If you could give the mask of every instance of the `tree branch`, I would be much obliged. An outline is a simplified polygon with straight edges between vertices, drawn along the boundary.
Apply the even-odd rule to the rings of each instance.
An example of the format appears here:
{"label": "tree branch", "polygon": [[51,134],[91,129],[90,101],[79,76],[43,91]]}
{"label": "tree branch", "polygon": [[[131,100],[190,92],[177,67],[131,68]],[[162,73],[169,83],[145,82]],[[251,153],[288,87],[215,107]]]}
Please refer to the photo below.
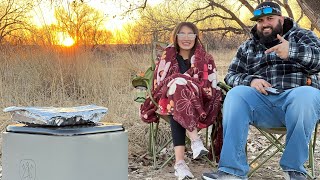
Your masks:
{"label": "tree branch", "polygon": [[281,6],[284,7],[287,12],[289,17],[293,19],[294,19],[293,13],[289,5],[287,0],[283,0],[283,4],[280,0],[273,0],[276,2]]}
{"label": "tree branch", "polygon": [[185,20],[189,19],[192,15],[193,14],[198,11],[204,10],[209,7],[211,7],[210,3],[209,5],[206,6],[201,8],[197,8],[193,10],[192,11],[185,19],[187,19]]}
{"label": "tree branch", "polygon": [[248,10],[253,13],[254,9],[249,3],[247,0],[238,0],[246,7],[247,7]]}
{"label": "tree branch", "polygon": [[228,27],[219,27],[217,28],[210,28],[200,29],[198,30],[202,32],[206,32],[213,31],[211,32],[218,31],[225,31],[232,32],[236,34],[243,34],[244,32],[244,30],[240,28]]}
{"label": "tree branch", "polygon": [[[299,5],[303,11],[305,15],[306,15],[313,25],[314,29],[315,27],[319,32],[320,30],[320,15],[315,12],[309,5],[310,4],[307,4],[305,0],[297,0],[297,1]],[[315,9],[318,7],[313,8]]]}
{"label": "tree branch", "polygon": [[250,34],[250,30],[249,29],[235,14],[230,10],[224,6],[220,4],[215,2],[214,0],[210,0],[210,4],[213,8],[214,6],[219,8],[221,9],[230,15],[233,20],[236,21],[247,34]]}
{"label": "tree branch", "polygon": [[223,16],[215,13],[204,17],[200,19],[198,19],[194,21],[193,22],[193,23],[197,23],[205,20],[209,18],[213,18],[216,17],[226,20],[234,20],[234,19],[229,17]]}

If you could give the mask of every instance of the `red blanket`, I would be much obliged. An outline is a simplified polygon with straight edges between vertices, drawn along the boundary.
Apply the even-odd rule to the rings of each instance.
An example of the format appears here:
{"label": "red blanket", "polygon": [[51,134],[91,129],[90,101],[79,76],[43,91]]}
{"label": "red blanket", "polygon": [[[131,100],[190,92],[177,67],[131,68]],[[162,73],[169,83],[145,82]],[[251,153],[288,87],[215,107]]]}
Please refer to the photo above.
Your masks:
{"label": "red blanket", "polygon": [[191,59],[191,68],[186,73],[182,74],[179,71],[178,63],[176,59],[177,53],[173,46],[168,46],[164,52],[154,71],[154,80],[152,92],[152,96],[159,105],[159,107],[152,103],[149,97],[141,107],[140,112],[142,120],[149,123],[159,121],[158,117],[156,116],[156,112],[163,115],[173,115],[173,118],[185,128],[192,132],[196,128],[204,128],[214,123],[220,110],[221,104],[221,92],[217,84],[217,74],[215,65],[212,56],[206,52],[200,44],[196,49],[194,54]]}

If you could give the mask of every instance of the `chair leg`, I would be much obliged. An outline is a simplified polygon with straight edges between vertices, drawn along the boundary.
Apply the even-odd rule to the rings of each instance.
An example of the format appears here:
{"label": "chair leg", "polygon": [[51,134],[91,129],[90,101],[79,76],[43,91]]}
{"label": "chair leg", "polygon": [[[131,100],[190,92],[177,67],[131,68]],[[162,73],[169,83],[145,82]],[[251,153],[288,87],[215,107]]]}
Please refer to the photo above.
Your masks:
{"label": "chair leg", "polygon": [[150,123],[149,132],[149,138],[148,149],[150,154],[152,154],[153,162],[153,168],[156,169],[157,169],[157,159],[156,144],[157,134],[158,132],[159,122],[155,123]]}
{"label": "chair leg", "polygon": [[217,166],[216,163],[212,163],[216,161],[212,161],[206,156],[201,157],[204,158],[212,167],[216,167]]}
{"label": "chair leg", "polygon": [[[154,169],[160,169],[164,167],[174,158],[174,154],[170,155],[170,157],[164,162],[158,167],[157,158],[158,158],[158,154],[167,146],[171,143],[172,143],[172,138],[170,139],[163,145],[159,148],[156,147],[157,143],[157,138],[159,126],[159,122],[157,123],[152,123],[150,124],[149,143],[149,151],[152,155],[153,159],[153,165]],[[216,167],[216,164],[212,162],[214,161],[215,163],[215,159],[214,148],[212,144],[212,149],[213,161],[212,161],[206,156],[202,157],[213,167]],[[206,143],[205,141],[206,147],[208,143],[209,133],[208,129],[206,129]],[[216,127],[213,131],[214,131],[213,134],[216,130]],[[188,138],[187,141],[190,141]]]}
{"label": "chair leg", "polygon": [[[210,134],[213,133],[213,125],[210,125],[210,126],[206,128],[205,143],[205,147],[208,148],[208,146],[210,139]],[[212,142],[211,143],[211,150],[213,158],[213,161],[212,161],[206,156],[201,157],[208,162],[212,167],[216,167],[215,154]],[[210,127],[211,129],[211,130],[209,129]]]}
{"label": "chair leg", "polygon": [[159,122],[155,123],[150,123],[149,144],[149,151],[152,155],[153,159],[153,168],[155,169],[162,168],[175,156],[173,155],[159,167],[158,166],[157,161],[158,155],[166,146],[172,142],[172,138],[167,141],[164,145],[157,149],[157,138],[159,127]]}
{"label": "chair leg", "polygon": [[[270,145],[263,151],[253,160],[252,160],[250,164],[249,163],[250,166],[254,163],[261,157],[266,153],[264,152],[266,152],[274,146],[272,143],[271,145]],[[281,150],[279,148],[275,151],[279,152]],[[282,136],[280,137],[278,138],[280,138],[284,137]]]}
{"label": "chair leg", "polygon": [[208,141],[209,135],[209,129],[210,125],[207,129],[206,127],[206,134],[205,143],[205,147],[209,146],[208,145],[209,139]]}
{"label": "chair leg", "polygon": [[[249,177],[251,177],[255,171],[256,171],[269,160],[277,153],[281,150],[278,149],[276,150],[263,161],[256,167],[249,171],[248,176]],[[260,157],[264,154],[261,154],[257,157]],[[270,146],[272,146],[271,144]]]}
{"label": "chair leg", "polygon": [[[251,177],[254,172],[258,169],[264,164],[279,151],[283,152],[285,147],[280,141],[284,135],[285,134],[282,134],[277,138],[271,133],[265,131],[258,128],[257,128],[272,144],[267,147],[263,152],[259,154],[259,156],[254,159],[250,164],[250,167],[255,162],[268,150],[272,147],[274,146],[278,149],[272,153],[272,154],[268,156],[268,158],[263,161],[256,167],[250,170],[249,174],[248,172],[248,177]],[[316,179],[315,174],[314,155],[315,148],[316,144],[317,132],[318,125],[317,123],[314,131],[313,140],[311,137],[309,144],[309,162],[307,165],[309,169],[310,167],[311,172],[307,172],[307,175],[308,179]]]}
{"label": "chair leg", "polygon": [[310,140],[309,147],[309,165],[308,165],[311,170],[311,175],[308,171],[307,174],[308,178],[312,179],[316,179],[314,175],[314,156],[312,140]]}
{"label": "chair leg", "polygon": [[279,135],[281,136],[278,138],[277,138],[273,135],[270,133],[266,133],[268,132],[263,131],[258,128],[258,129],[268,140],[282,152],[283,152],[283,151],[285,147],[279,140],[286,134]]}
{"label": "chair leg", "polygon": [[152,140],[153,136],[152,133],[153,127],[152,123],[150,123],[149,128],[149,132],[148,147],[148,151],[151,155],[152,151]]}
{"label": "chair leg", "polygon": [[318,123],[317,122],[314,133],[313,146],[313,153],[315,150],[316,143],[317,133],[318,127]]}
{"label": "chair leg", "polygon": [[156,147],[155,140],[154,127],[154,123],[151,123],[150,126],[150,131],[149,135],[150,133],[149,137],[150,135],[150,141],[149,139],[152,154],[153,158],[153,168],[156,169],[156,156],[155,145]]}
{"label": "chair leg", "polygon": [[264,131],[259,128],[256,127],[256,129],[268,139],[271,144],[263,151],[253,160],[251,162],[249,165],[251,167],[252,167],[251,165],[253,164],[259,159],[269,150],[273,147],[274,147],[278,148],[274,151],[265,159],[255,167],[250,170],[248,174],[248,177],[251,177],[255,171],[256,171],[269,160],[277,153],[280,151],[283,152],[284,148],[285,148],[280,141],[285,135],[286,134],[282,134],[277,138],[273,135],[270,133]]}
{"label": "chair leg", "polygon": [[[160,169],[164,167],[174,158],[174,154],[173,154],[159,167]],[[172,142],[172,138],[168,141],[160,148],[159,149],[156,153],[157,154],[158,154],[168,145]],[[206,160],[212,167],[216,167],[216,164],[212,162],[207,156],[203,156],[202,158]],[[215,162],[214,150],[212,146],[213,158],[214,156],[214,162]],[[187,143],[191,143],[191,140],[187,138],[187,140],[186,138]],[[208,137],[209,136],[206,136],[206,140]],[[206,130],[206,135],[208,134]]]}
{"label": "chair leg", "polygon": [[214,145],[212,137],[215,137],[217,132],[218,127],[216,126],[218,125],[214,124],[214,128],[212,129],[211,136],[211,150],[213,158],[213,162],[217,162],[216,159],[216,157],[214,149]]}
{"label": "chair leg", "polygon": [[284,146],[278,146],[280,145],[276,143],[280,143],[280,141],[283,137],[285,135],[281,135],[277,138],[270,134],[264,132],[259,129],[258,130],[262,133],[266,136],[266,137],[272,144],[270,145],[262,152],[253,160],[251,162],[249,166],[251,167],[252,164],[256,162],[259,158],[263,156],[265,153],[266,152],[274,146],[278,147],[277,148],[275,151],[260,163],[259,164],[257,167],[255,167],[249,171],[248,176],[249,177],[251,177],[255,171],[256,171],[269,160],[277,153],[280,151],[284,152],[283,151]]}
{"label": "chair leg", "polygon": [[171,143],[173,139],[171,137],[164,145],[160,147],[158,151],[157,150],[156,154],[159,154],[165,147]]}
{"label": "chair leg", "polygon": [[308,167],[309,167],[311,171],[311,175],[310,173],[307,173],[308,177],[311,179],[316,179],[315,176],[315,172],[314,157],[314,153],[316,144],[317,132],[318,125],[317,123],[314,131],[313,139],[314,140],[310,139],[309,146],[309,162]]}
{"label": "chair leg", "polygon": [[154,136],[156,141],[157,137],[159,128],[159,122],[157,122],[156,125],[155,129],[154,132],[155,130],[155,135]]}
{"label": "chair leg", "polygon": [[167,165],[174,157],[174,154],[173,154],[160,166],[160,170],[161,169]]}

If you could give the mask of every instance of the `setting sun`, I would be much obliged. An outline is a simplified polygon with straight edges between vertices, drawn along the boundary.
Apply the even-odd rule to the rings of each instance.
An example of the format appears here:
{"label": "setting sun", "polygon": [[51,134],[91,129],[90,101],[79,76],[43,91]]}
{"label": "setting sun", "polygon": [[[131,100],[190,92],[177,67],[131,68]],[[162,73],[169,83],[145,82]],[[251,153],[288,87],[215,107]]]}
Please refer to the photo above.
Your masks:
{"label": "setting sun", "polygon": [[74,40],[70,37],[68,37],[64,39],[61,43],[63,45],[69,47],[73,45],[74,44]]}
{"label": "setting sun", "polygon": [[73,45],[74,45],[75,42],[74,41],[70,36],[63,32],[59,32],[57,33],[58,39],[58,45],[60,45],[64,46],[69,47]]}

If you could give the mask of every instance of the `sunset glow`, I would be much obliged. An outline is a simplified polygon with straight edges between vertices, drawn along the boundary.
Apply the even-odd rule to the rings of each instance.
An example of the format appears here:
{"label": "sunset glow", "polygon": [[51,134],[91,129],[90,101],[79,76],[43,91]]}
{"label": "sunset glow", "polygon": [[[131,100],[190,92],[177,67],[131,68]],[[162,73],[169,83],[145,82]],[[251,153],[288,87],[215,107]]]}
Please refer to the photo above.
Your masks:
{"label": "sunset glow", "polygon": [[74,40],[70,37],[66,37],[68,38],[63,39],[61,43],[63,45],[67,47],[69,47],[73,45],[74,44]]}
{"label": "sunset glow", "polygon": [[69,47],[73,45],[74,45],[75,42],[74,41],[70,36],[65,33],[61,32],[59,32],[57,33],[58,39],[58,45],[60,45],[64,46]]}
{"label": "sunset glow", "polygon": [[[168,4],[163,0],[147,0],[147,9],[150,7],[155,7],[154,9],[150,8],[150,12],[143,13],[140,8],[143,4],[144,0],[99,0],[88,0],[84,1],[64,0],[59,1],[41,1],[33,10],[30,15],[34,17],[31,21],[37,28],[45,34],[51,34],[50,43],[53,38],[55,45],[71,46],[75,44],[87,43],[90,44],[118,44],[141,43],[149,39],[139,33],[144,31],[138,29],[147,27],[152,31],[148,25],[166,23],[164,20],[160,22],[162,10]],[[244,24],[253,25],[254,23],[249,20],[252,14],[247,7],[242,5],[241,1],[237,0],[228,0],[225,5],[231,9]],[[205,28],[213,26],[235,26],[236,22],[227,20],[228,24],[221,21],[215,22],[212,18],[199,23],[199,28]],[[310,27],[310,23],[305,16],[299,23],[303,27]],[[186,12],[198,7],[191,3],[189,8],[189,3],[181,3],[186,8]],[[177,17],[173,14],[167,15],[176,20],[185,13],[183,11],[177,13]],[[61,32],[68,32],[69,34],[78,35],[77,39],[73,39],[69,35]],[[195,18],[202,19],[201,15],[197,15],[189,19]],[[83,4],[82,8],[71,8],[74,7],[79,7]],[[75,2],[80,4],[71,6]],[[130,7],[132,11],[127,12]],[[72,10],[78,11],[76,14]],[[319,30],[315,32],[319,35]],[[207,12],[204,12],[204,17]],[[91,31],[88,33],[88,28]],[[77,19],[78,16],[82,18]]]}

